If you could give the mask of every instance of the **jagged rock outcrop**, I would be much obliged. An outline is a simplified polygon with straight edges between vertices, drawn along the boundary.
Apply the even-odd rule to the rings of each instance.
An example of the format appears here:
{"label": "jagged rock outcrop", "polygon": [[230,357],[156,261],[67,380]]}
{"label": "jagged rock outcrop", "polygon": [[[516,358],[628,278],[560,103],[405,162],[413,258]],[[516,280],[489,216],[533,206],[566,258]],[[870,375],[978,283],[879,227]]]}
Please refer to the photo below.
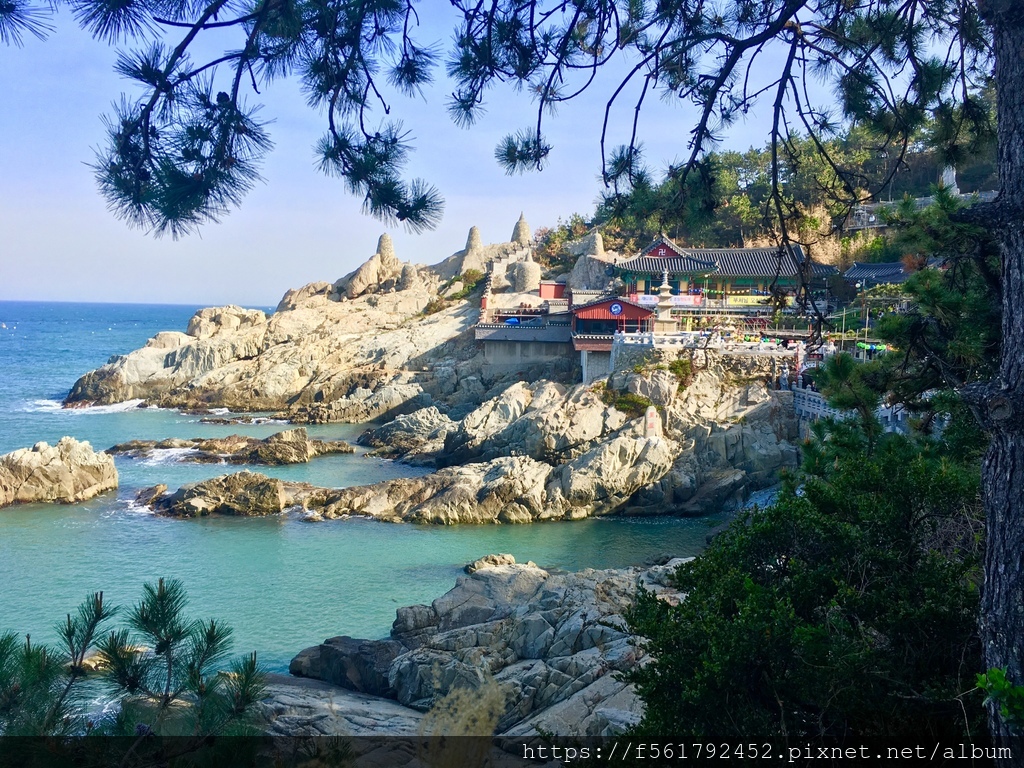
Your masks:
{"label": "jagged rock outcrop", "polygon": [[[319,513],[322,518],[355,513],[387,516],[385,507],[402,509],[397,518],[442,522],[484,522],[495,519],[488,505],[508,504],[498,522],[561,518],[610,513],[697,514],[742,500],[748,492],[776,483],[780,470],[797,465],[796,428],[790,392],[769,392],[764,381],[770,377],[770,360],[752,357],[725,357],[713,353],[694,362],[696,372],[683,381],[668,369],[669,358],[652,360],[612,377],[609,383],[568,388],[551,382],[515,383],[455,422],[434,409],[417,412],[392,422],[366,439],[390,456],[401,458],[407,449],[416,464],[464,465],[422,478],[382,486],[378,510],[371,489],[344,491]],[[634,407],[648,401],[658,407],[665,441],[644,443],[642,421],[611,406],[628,394]],[[493,471],[512,470],[515,481],[493,482]],[[485,505],[475,515],[467,510],[481,503]],[[509,458],[533,460],[509,464]]]}
{"label": "jagged rock outcrop", "polygon": [[555,466],[524,456],[507,456],[486,462],[446,468],[422,477],[397,479],[370,486],[362,486],[331,491],[303,501],[319,520],[351,515],[365,515],[384,520],[442,524],[485,523],[524,523],[543,520],[576,519],[622,511],[629,498],[670,471],[678,446],[662,438],[622,436],[598,445],[572,462]]}
{"label": "jagged rock outcrop", "polygon": [[145,440],[136,440],[112,446],[105,453],[119,455],[127,455],[136,458],[150,456],[154,450],[179,449],[192,449],[190,453],[181,456],[181,461],[207,463],[238,463],[275,465],[305,463],[320,455],[353,453],[354,448],[343,440],[330,440],[310,439],[304,427],[278,432],[262,440],[250,436],[240,435],[213,438],[171,439],[161,441]]}
{"label": "jagged rock outcrop", "polygon": [[416,464],[421,463],[433,465],[439,452],[443,451],[446,437],[456,428],[456,423],[445,414],[441,413],[435,405],[415,411],[410,414],[400,415],[382,426],[372,428],[359,435],[358,444],[375,447],[374,455],[388,458],[400,456],[405,463]]}
{"label": "jagged rock outcrop", "polygon": [[[311,291],[298,305],[266,318],[263,313],[231,307],[201,310],[189,325],[190,333],[159,333],[144,348],[111,359],[108,364],[79,378],[65,402],[72,406],[115,403],[139,398],[161,406],[195,408],[224,407],[244,411],[261,410],[296,414],[310,406],[321,411],[332,402],[350,399],[353,403],[341,403],[336,413],[313,414],[307,421],[337,420],[364,421],[386,414],[399,402],[412,398],[425,388],[442,397],[458,388],[457,378],[447,381],[452,389],[445,391],[432,374],[434,364],[476,355],[468,331],[477,318],[477,311],[465,304],[425,317],[419,314],[434,295],[425,286],[392,293],[367,295],[350,301],[332,301],[320,291]],[[300,300],[297,293],[284,300],[289,307]],[[356,404],[378,392],[372,403]]]}
{"label": "jagged rock outcrop", "polygon": [[257,473],[243,471],[183,486],[173,493],[161,492],[158,487],[142,491],[136,501],[147,504],[158,514],[176,517],[198,517],[214,514],[238,516],[263,516],[280,513],[297,500],[291,494],[299,484],[287,484],[278,479]]}
{"label": "jagged rock outcrop", "polygon": [[[682,596],[667,584],[668,576],[683,560],[672,560],[661,566],[555,574],[529,564],[520,566],[499,557],[501,564],[484,564],[471,574],[459,578],[454,588],[431,604],[399,608],[390,637],[380,642],[335,638],[301,652],[291,663],[292,674],[314,677],[356,692],[379,691],[410,711],[421,712],[455,688],[475,688],[492,678],[500,687],[506,704],[498,725],[498,735],[528,738],[546,731],[568,736],[616,735],[639,720],[643,706],[632,687],[616,677],[643,662],[644,653],[627,634],[622,617],[640,583],[666,601],[676,603]],[[381,700],[381,709],[393,712],[394,702]],[[339,698],[341,711],[347,708],[345,691]]]}
{"label": "jagged rock outcrop", "polygon": [[339,295],[352,300],[367,293],[385,292],[396,288],[403,275],[405,265],[396,257],[390,236],[385,233],[380,236],[375,254],[354,271],[336,282],[333,287]]}
{"label": "jagged rock outcrop", "polygon": [[314,299],[321,297],[325,300],[329,299],[335,289],[333,284],[321,281],[308,284],[299,288],[288,290],[282,298],[277,307],[275,312],[284,312],[296,309],[304,305],[315,303]]}
{"label": "jagged rock outcrop", "polygon": [[579,385],[569,390],[558,384],[542,380],[533,384],[522,382],[513,385],[466,416],[445,440],[444,453],[439,457],[443,464],[456,464],[476,460],[487,460],[505,455],[512,451],[550,462],[574,458],[585,452],[598,440],[621,429],[627,421],[626,415],[608,407],[590,387]]}
{"label": "jagged rock outcrop", "polygon": [[81,502],[118,487],[118,474],[112,457],[93,450],[89,443],[65,436],[53,446],[44,442],[0,456],[0,507],[16,503],[49,502],[70,503]]}
{"label": "jagged rock outcrop", "polygon": [[446,468],[427,475],[341,489],[318,488],[304,484],[286,483],[247,471],[184,486],[172,494],[150,494],[148,504],[159,514],[188,517],[208,514],[269,515],[300,504],[310,522],[361,514],[384,521],[442,524],[523,523],[544,520],[567,520],[621,512],[631,497],[669,472],[679,448],[669,440],[621,435],[608,442],[599,444],[573,461],[555,466],[525,456],[503,457],[486,462]]}

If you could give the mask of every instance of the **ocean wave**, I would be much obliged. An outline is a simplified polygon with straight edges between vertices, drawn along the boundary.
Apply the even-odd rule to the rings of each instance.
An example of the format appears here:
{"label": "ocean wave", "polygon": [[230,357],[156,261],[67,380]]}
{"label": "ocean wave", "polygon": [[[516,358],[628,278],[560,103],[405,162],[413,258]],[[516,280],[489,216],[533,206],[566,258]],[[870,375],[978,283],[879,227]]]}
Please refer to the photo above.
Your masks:
{"label": "ocean wave", "polygon": [[140,404],[145,402],[141,399],[135,399],[113,404],[69,408],[65,409],[61,401],[53,399],[35,399],[24,403],[19,412],[62,412],[75,415],[84,414],[105,414],[130,411],[137,409]]}
{"label": "ocean wave", "polygon": [[139,461],[139,464],[147,466],[158,466],[173,463],[181,462],[188,456],[198,453],[197,449],[191,448],[165,448],[163,449],[153,449],[150,455]]}
{"label": "ocean wave", "polygon": [[98,405],[79,408],[68,409],[69,413],[96,414],[113,413],[130,411],[138,408],[139,405],[144,402],[142,399],[133,399],[118,403],[107,405]]}
{"label": "ocean wave", "polygon": [[20,412],[54,412],[62,410],[62,404],[59,400],[45,399],[37,399],[25,403],[17,410]]}
{"label": "ocean wave", "polygon": [[139,503],[133,498],[119,498],[116,504],[105,509],[101,512],[101,517],[106,518],[114,518],[125,515],[140,515],[151,516],[155,514],[152,509]]}

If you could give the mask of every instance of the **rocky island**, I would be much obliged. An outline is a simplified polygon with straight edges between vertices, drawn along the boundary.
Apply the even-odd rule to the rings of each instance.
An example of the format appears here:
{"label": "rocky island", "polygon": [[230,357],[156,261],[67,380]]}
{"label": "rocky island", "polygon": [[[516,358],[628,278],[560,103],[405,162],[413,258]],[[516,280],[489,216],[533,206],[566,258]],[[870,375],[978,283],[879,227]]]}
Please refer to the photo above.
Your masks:
{"label": "rocky island", "polygon": [[55,445],[51,446],[44,442],[0,456],[0,507],[16,503],[48,502],[69,503],[81,502],[118,487],[118,475],[112,456],[94,451],[88,442],[80,442],[71,437],[64,437]]}

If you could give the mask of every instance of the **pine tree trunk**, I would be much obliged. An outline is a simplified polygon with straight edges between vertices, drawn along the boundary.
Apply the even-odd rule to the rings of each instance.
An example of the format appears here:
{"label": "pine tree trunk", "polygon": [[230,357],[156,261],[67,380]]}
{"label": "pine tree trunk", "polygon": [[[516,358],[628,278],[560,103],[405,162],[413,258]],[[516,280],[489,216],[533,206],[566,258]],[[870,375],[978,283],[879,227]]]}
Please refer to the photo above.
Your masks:
{"label": "pine tree trunk", "polygon": [[[1010,682],[1024,686],[1024,13],[1018,0],[979,0],[979,6],[994,31],[998,117],[1000,193],[996,207],[1000,219],[995,228],[1002,252],[1002,288],[1003,292],[1002,353],[999,379],[991,390],[986,407],[992,440],[982,471],[987,529],[987,542],[981,628],[987,667],[1006,668]],[[994,706],[989,713],[990,729],[995,746],[1012,750],[1012,757],[996,759],[997,766],[1024,766],[1024,730],[1009,727]]]}

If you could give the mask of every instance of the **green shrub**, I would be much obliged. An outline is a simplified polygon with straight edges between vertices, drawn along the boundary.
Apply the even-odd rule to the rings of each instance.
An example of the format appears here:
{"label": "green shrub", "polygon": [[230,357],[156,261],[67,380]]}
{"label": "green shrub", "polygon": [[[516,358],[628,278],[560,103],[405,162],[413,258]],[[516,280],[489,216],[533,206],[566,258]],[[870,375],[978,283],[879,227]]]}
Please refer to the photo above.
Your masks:
{"label": "green shrub", "polygon": [[648,408],[653,405],[652,401],[642,396],[629,392],[615,392],[616,396],[612,405],[618,410],[632,417],[642,416]]}
{"label": "green shrub", "polygon": [[430,315],[446,309],[450,303],[447,300],[441,297],[437,297],[429,301],[423,310],[423,315]]}
{"label": "green shrub", "polygon": [[[981,515],[977,466],[960,464],[931,445],[920,447],[902,435],[882,435],[869,455],[866,438],[854,422],[827,436],[834,457],[797,481],[789,480],[771,507],[744,513],[699,556],[676,571],[673,584],[688,596],[675,607],[642,590],[626,621],[633,632],[643,637],[652,662],[628,674],[647,706],[633,737],[666,737],[705,742],[770,742],[780,752],[792,744],[824,746],[905,744],[925,740],[985,739],[983,692],[974,685],[983,660],[975,621],[979,605]],[[990,696],[1006,695],[998,685],[989,685]]]}
{"label": "green shrub", "polygon": [[684,388],[690,384],[693,378],[692,361],[688,358],[679,358],[670,362],[667,369],[678,379]]}
{"label": "green shrub", "polygon": [[[84,601],[77,611],[58,624],[59,642],[52,647],[32,642],[27,635],[22,643],[13,632],[0,633],[0,737],[116,735],[190,736],[196,741],[191,750],[198,749],[210,736],[252,734],[255,704],[263,697],[266,679],[254,653],[234,661],[224,670],[232,644],[232,629],[219,621],[193,619],[184,613],[189,602],[182,582],[174,579],[161,579],[155,584],[145,584],[139,603],[124,610],[108,606],[99,592]],[[94,704],[81,685],[93,658],[98,659],[98,674],[119,704],[114,720],[97,725],[88,716]],[[105,625],[120,613],[124,618],[124,627],[108,631]],[[145,765],[131,740],[123,743],[137,759],[130,765]],[[51,764],[68,764],[55,759]]]}

